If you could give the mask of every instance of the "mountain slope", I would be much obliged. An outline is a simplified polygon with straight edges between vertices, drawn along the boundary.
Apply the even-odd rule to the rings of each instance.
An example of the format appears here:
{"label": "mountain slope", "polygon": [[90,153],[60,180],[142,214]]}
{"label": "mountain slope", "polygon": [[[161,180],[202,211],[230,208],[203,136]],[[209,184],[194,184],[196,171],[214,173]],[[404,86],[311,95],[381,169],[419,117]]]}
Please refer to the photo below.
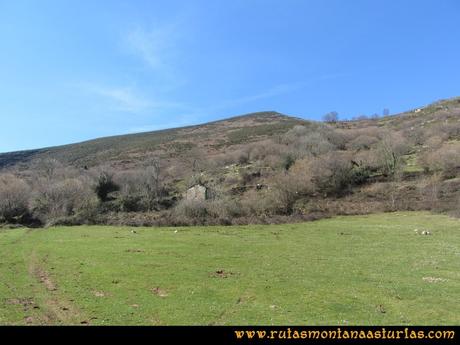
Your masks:
{"label": "mountain slope", "polygon": [[[12,208],[5,202],[3,219],[9,222],[21,222],[27,224],[75,224],[88,223],[145,225],[240,224],[255,222],[291,221],[293,217],[299,219],[314,219],[337,214],[364,214],[387,211],[428,210],[459,213],[460,187],[460,97],[439,102],[394,116],[327,123],[308,121],[272,112],[254,113],[199,125],[152,132],[102,138],[69,145],[0,155],[0,167],[5,167],[6,174],[0,174],[0,200],[15,197],[18,207]],[[189,188],[200,183],[206,190],[196,201],[188,192]]]}
{"label": "mountain slope", "polygon": [[309,122],[298,118],[291,117],[270,111],[254,113],[199,125],[141,133],[101,138],[74,144],[34,150],[6,153],[0,154],[0,168],[11,166],[17,164],[26,164],[36,159],[45,158],[53,158],[65,163],[80,166],[94,166],[110,162],[121,161],[140,161],[144,156],[155,155],[177,155],[195,147],[206,147],[209,151],[218,150],[224,147],[255,141],[262,140],[275,134],[279,134],[287,131],[297,124],[304,124]]}
{"label": "mountain slope", "polygon": [[[199,149],[211,156],[218,153],[224,153],[227,148],[241,146],[253,142],[262,141],[276,135],[285,133],[296,125],[311,126],[314,132],[317,123],[294,117],[288,116],[272,111],[267,111],[243,115],[199,125],[141,133],[100,138],[79,143],[41,149],[6,153],[0,154],[0,169],[16,165],[28,167],[31,162],[38,159],[49,158],[57,159],[65,164],[90,167],[106,164],[126,164],[132,166],[138,166],[146,157],[157,156],[165,158],[179,158],[186,155],[190,150]],[[406,130],[411,135],[417,135],[417,130],[438,126],[457,126],[460,122],[460,97],[432,103],[426,106],[395,115],[374,119],[363,119],[352,121],[341,121],[331,125],[345,130],[364,129],[373,127],[386,128],[392,131]]]}

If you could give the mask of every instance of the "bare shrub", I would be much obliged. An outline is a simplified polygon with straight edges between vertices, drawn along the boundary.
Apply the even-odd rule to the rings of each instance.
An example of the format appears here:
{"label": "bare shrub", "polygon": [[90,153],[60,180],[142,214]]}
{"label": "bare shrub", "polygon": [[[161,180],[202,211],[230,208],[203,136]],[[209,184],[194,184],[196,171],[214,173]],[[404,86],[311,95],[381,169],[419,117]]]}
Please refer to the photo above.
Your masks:
{"label": "bare shrub", "polygon": [[331,143],[330,143],[325,134],[321,132],[313,132],[301,137],[298,141],[298,147],[303,150],[315,156],[317,156],[332,151],[336,147]]}
{"label": "bare shrub", "polygon": [[417,126],[417,127],[414,126],[409,128],[404,131],[405,136],[410,140],[413,145],[423,145],[427,140],[427,131],[423,128]]}
{"label": "bare shrub", "polygon": [[430,136],[438,136],[442,137],[444,141],[451,140],[455,140],[460,138],[460,123],[445,122],[441,122],[434,125],[430,128],[429,132]]}
{"label": "bare shrub", "polygon": [[68,178],[76,178],[81,175],[81,171],[74,167],[66,165],[55,159],[51,158],[45,158],[33,161],[31,169],[32,173],[32,178],[34,179],[38,178],[43,179],[50,181],[54,181],[61,180]]}
{"label": "bare shrub", "polygon": [[206,203],[207,214],[211,217],[219,220],[219,223],[226,224],[231,224],[233,219],[246,215],[246,213],[242,207],[240,201],[226,197],[225,198],[219,199],[211,200]]}
{"label": "bare shrub", "polygon": [[440,204],[440,189],[442,181],[442,174],[436,173],[425,179],[421,185],[419,186],[421,195],[425,203],[425,206],[427,209],[434,210],[438,209]]}
{"label": "bare shrub", "polygon": [[316,163],[313,168],[313,180],[318,191],[327,195],[340,195],[346,192],[351,184],[349,175],[352,169],[352,165],[350,161],[336,153],[331,154],[316,160]]}
{"label": "bare shrub", "polygon": [[380,169],[384,176],[394,177],[396,174],[400,173],[404,165],[404,161],[401,157],[406,154],[410,151],[410,147],[407,142],[407,140],[399,133],[395,133],[387,132],[383,134],[382,138],[377,145],[377,153],[379,161]]}
{"label": "bare shrub", "polygon": [[208,200],[192,200],[182,199],[170,212],[172,223],[178,225],[195,225],[214,224],[229,225],[233,223],[234,219],[247,215],[247,210],[244,209],[240,201],[226,196],[218,197]]}
{"label": "bare shrub", "polygon": [[[190,171],[194,175],[198,174],[203,171],[208,167],[209,163],[207,157],[207,153],[203,149],[198,147],[195,147],[188,151],[186,155],[181,156],[182,163],[183,163],[187,171]],[[154,161],[158,161],[158,158],[154,158]]]}
{"label": "bare shrub", "polygon": [[271,193],[266,190],[250,190],[244,194],[241,199],[241,204],[242,208],[247,214],[252,215],[259,216],[269,214],[272,210]]}
{"label": "bare shrub", "polygon": [[305,126],[296,126],[285,134],[282,138],[282,143],[290,147],[289,152],[291,155],[297,158],[301,158],[308,154],[316,156],[329,152],[335,148],[335,145],[330,142],[330,138],[334,137],[334,130],[332,127],[325,125],[312,124],[307,127]]}
{"label": "bare shrub", "polygon": [[149,163],[141,175],[141,194],[146,202],[148,210],[153,210],[158,209],[158,206],[162,198],[165,194],[164,181],[164,176],[162,172],[161,164],[159,159],[152,159]]}
{"label": "bare shrub", "polygon": [[[280,173],[273,177],[270,182],[270,189],[263,196],[263,207],[259,207],[258,214],[262,209],[264,213],[275,214],[292,214],[294,210],[294,205],[300,198],[305,197],[313,192],[313,185],[312,185],[310,172],[308,169],[308,164],[306,159],[296,162],[288,172],[284,173]],[[261,195],[259,191],[259,199],[261,199]]]}
{"label": "bare shrub", "polygon": [[278,214],[292,214],[295,202],[300,198],[299,191],[299,186],[294,179],[292,174],[281,174],[276,176],[273,182],[273,189],[271,197],[272,205],[272,209]]}
{"label": "bare shrub", "polygon": [[31,205],[34,214],[44,223],[51,223],[59,219],[78,216],[81,222],[86,222],[91,220],[97,211],[97,201],[94,193],[88,180],[76,178],[71,178],[62,180],[50,182],[44,179],[37,182],[37,188],[34,192]]}
{"label": "bare shrub", "polygon": [[378,150],[374,149],[369,149],[371,150],[366,150],[360,151],[354,154],[353,159],[353,161],[360,165],[358,166],[365,167],[371,173],[376,173],[379,171],[380,167],[380,159],[379,157]]}
{"label": "bare shrub", "polygon": [[338,113],[335,111],[333,111],[328,113],[324,115],[323,116],[323,120],[324,122],[333,123],[337,122],[339,119]]}
{"label": "bare shrub", "polygon": [[443,144],[444,143],[444,139],[440,136],[433,136],[426,140],[425,145],[426,146],[431,150],[435,150],[440,148]]}
{"label": "bare shrub", "polygon": [[271,168],[275,170],[275,169],[279,169],[283,164],[284,163],[282,157],[278,155],[274,154],[270,154],[265,157],[262,163],[266,166]]}
{"label": "bare shrub", "polygon": [[177,220],[197,219],[201,220],[206,217],[208,213],[207,210],[205,201],[197,200],[190,200],[182,199],[176,206],[173,210],[173,215]]}
{"label": "bare shrub", "polygon": [[321,128],[326,137],[330,143],[340,150],[345,150],[346,148],[346,144],[355,137],[355,136],[351,134],[348,130],[339,129],[326,125],[322,124]]}
{"label": "bare shrub", "polygon": [[368,150],[378,142],[378,138],[365,134],[361,134],[354,139],[350,142],[349,142],[347,146],[349,149],[356,150]]}
{"label": "bare shrub", "polygon": [[460,143],[446,143],[438,149],[427,153],[420,159],[420,164],[428,171],[438,171],[442,172],[445,178],[455,177],[460,167]]}
{"label": "bare shrub", "polygon": [[11,174],[0,175],[0,218],[7,222],[12,222],[14,223],[19,222],[22,217],[28,213],[28,206],[31,189],[27,183],[21,179]]}
{"label": "bare shrub", "polygon": [[263,142],[251,145],[250,155],[250,159],[254,161],[259,160],[263,160],[267,154],[267,145],[271,145],[273,142],[270,140],[268,140]]}
{"label": "bare shrub", "polygon": [[238,164],[243,165],[245,165],[249,163],[250,161],[250,154],[249,150],[242,150],[238,152],[237,153],[237,160]]}
{"label": "bare shrub", "polygon": [[321,157],[312,162],[312,181],[314,184],[317,191],[325,195],[341,196],[351,191],[352,186],[363,184],[369,177],[370,171],[368,166],[359,164],[353,160],[351,155],[347,154],[343,154],[336,152],[331,152],[331,153]]}

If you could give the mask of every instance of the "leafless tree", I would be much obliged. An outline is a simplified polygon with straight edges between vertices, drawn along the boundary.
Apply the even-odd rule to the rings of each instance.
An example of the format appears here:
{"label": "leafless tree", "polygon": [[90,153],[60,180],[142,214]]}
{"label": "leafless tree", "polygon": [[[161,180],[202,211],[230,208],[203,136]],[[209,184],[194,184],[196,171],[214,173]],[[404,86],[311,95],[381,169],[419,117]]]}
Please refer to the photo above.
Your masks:
{"label": "leafless tree", "polygon": [[160,200],[163,196],[164,192],[163,179],[161,162],[159,158],[152,158],[148,164],[143,175],[143,189],[144,195],[147,201],[148,209],[152,210],[156,208]]}
{"label": "leafless tree", "polygon": [[426,183],[422,190],[422,195],[426,203],[427,209],[434,210],[439,207],[439,200],[441,183],[443,178],[441,173],[435,173],[425,179]]}
{"label": "leafless tree", "polygon": [[403,155],[407,154],[409,150],[406,139],[400,134],[396,133],[387,132],[383,134],[382,138],[378,144],[378,154],[380,162],[381,170],[383,175],[393,177],[402,170],[404,163],[403,158],[402,160]]}
{"label": "leafless tree", "polygon": [[336,111],[332,111],[324,115],[323,116],[323,121],[329,123],[334,123],[338,122],[339,118],[338,113]]}

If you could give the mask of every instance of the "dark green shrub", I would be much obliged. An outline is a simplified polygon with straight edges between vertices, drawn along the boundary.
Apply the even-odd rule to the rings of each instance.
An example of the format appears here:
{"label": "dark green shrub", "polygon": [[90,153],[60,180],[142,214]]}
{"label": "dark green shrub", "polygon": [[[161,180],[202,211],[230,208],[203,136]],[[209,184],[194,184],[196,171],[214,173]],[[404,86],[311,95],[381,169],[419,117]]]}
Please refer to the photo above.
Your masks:
{"label": "dark green shrub", "polygon": [[106,172],[102,172],[99,176],[95,187],[95,191],[98,197],[101,202],[105,202],[111,200],[110,196],[109,195],[110,193],[118,191],[120,189],[118,185],[113,181],[113,176],[110,174]]}

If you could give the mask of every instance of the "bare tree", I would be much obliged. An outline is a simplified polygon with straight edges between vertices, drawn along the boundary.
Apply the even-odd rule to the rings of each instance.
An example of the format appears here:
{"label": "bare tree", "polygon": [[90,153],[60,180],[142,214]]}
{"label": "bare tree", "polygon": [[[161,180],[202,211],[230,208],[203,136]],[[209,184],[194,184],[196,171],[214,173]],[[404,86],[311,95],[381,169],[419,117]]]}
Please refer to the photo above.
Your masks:
{"label": "bare tree", "polygon": [[191,184],[199,182],[201,178],[202,173],[208,168],[209,163],[207,160],[205,152],[200,148],[196,147],[187,152],[187,155],[181,157],[181,162],[184,166],[184,172],[189,172],[189,175],[185,176],[186,180],[190,181]]}
{"label": "bare tree", "polygon": [[157,208],[159,202],[163,196],[164,189],[161,163],[159,158],[152,158],[145,169],[143,176],[143,192],[147,202],[148,209],[151,210]]}
{"label": "bare tree", "polygon": [[[70,165],[65,165],[58,160],[53,158],[45,158],[36,160],[32,163],[32,167],[31,171],[33,179],[44,179],[51,183],[51,182],[68,178],[77,178],[82,175],[82,171]],[[86,175],[86,173],[83,174]]]}
{"label": "bare tree", "polygon": [[368,120],[369,118],[368,116],[364,114],[359,114],[361,115],[358,115],[354,117],[353,116],[353,120],[359,121],[364,120]]}
{"label": "bare tree", "polygon": [[378,153],[382,174],[386,176],[394,177],[397,173],[401,172],[404,162],[401,157],[409,151],[409,147],[405,138],[398,133],[385,132],[383,135],[378,145]]}
{"label": "bare tree", "polygon": [[429,176],[426,180],[426,184],[422,191],[422,195],[427,205],[426,206],[431,210],[435,210],[439,205],[440,188],[442,181],[442,174],[438,173],[434,173],[433,175]]}
{"label": "bare tree", "polygon": [[323,120],[324,122],[333,123],[338,122],[339,118],[338,113],[336,111],[332,111],[324,115],[323,116]]}

